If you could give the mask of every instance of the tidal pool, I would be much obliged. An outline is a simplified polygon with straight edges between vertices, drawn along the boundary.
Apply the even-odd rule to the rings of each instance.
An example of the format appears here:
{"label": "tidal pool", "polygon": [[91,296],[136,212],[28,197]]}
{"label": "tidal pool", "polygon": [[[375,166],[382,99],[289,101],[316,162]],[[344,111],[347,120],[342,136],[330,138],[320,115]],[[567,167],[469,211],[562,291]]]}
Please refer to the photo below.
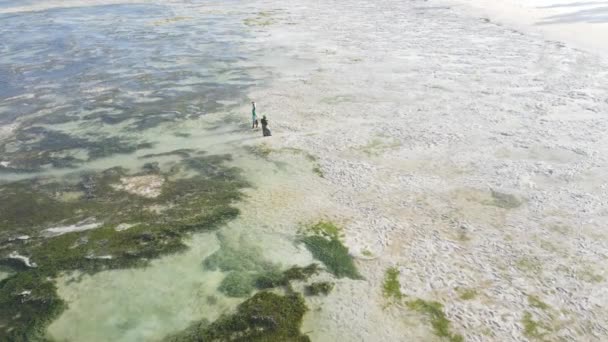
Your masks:
{"label": "tidal pool", "polygon": [[[103,272],[92,276],[82,275],[72,275],[60,278],[58,283],[60,296],[68,302],[69,309],[57,320],[49,326],[49,335],[59,340],[78,341],[128,341],[157,340],[167,335],[184,329],[194,321],[202,319],[213,321],[223,313],[231,312],[244,298],[230,298],[217,290],[226,273],[218,270],[214,271],[204,269],[202,261],[221,248],[214,233],[195,235],[188,243],[190,248],[187,252],[156,260],[148,268]],[[297,249],[294,244],[281,237],[269,234],[253,236],[242,229],[242,222],[238,221],[221,230],[221,233],[236,241],[239,248],[258,247],[262,250],[273,249],[274,255],[265,256],[277,260],[303,265],[312,262],[312,258],[305,251]]]}

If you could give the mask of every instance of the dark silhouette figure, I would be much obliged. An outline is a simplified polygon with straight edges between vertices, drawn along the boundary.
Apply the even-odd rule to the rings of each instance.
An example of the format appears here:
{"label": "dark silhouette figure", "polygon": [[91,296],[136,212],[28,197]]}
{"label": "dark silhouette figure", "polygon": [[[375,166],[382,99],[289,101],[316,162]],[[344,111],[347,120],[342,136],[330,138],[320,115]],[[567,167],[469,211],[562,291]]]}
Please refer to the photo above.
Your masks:
{"label": "dark silhouette figure", "polygon": [[261,120],[263,136],[271,136],[271,133],[269,129],[268,128],[268,121],[265,115],[264,115]]}

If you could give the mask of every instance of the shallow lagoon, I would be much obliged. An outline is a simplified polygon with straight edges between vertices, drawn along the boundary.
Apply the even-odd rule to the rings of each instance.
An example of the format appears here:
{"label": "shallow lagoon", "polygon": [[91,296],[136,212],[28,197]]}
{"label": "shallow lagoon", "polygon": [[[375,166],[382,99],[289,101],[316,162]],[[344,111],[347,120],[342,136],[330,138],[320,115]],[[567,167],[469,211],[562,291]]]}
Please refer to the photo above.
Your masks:
{"label": "shallow lagoon", "polygon": [[[212,3],[203,5],[139,4],[108,2],[81,3],[27,2],[8,1],[0,5],[1,20],[0,71],[3,80],[0,92],[0,171],[4,203],[14,203],[22,193],[8,191],[15,182],[56,207],[79,213],[97,213],[77,223],[72,214],[37,217],[34,225],[4,221],[0,254],[4,263],[23,272],[30,272],[12,253],[36,260],[49,242],[73,238],[75,242],[64,251],[77,256],[72,261],[40,261],[34,270],[57,285],[57,294],[66,304],[48,327],[47,336],[62,341],[106,341],[158,340],[202,319],[212,321],[236,308],[246,298],[231,298],[217,290],[226,272],[204,268],[202,261],[225,246],[217,238],[229,239],[233,249],[255,249],[265,261],[283,270],[294,265],[306,266],[314,261],[310,253],[295,239],[302,222],[318,219],[319,206],[300,209],[301,201],[323,202],[322,195],[307,191],[320,177],[312,172],[314,161],[299,153],[278,153],[272,160],[255,152],[262,138],[248,129],[247,91],[251,86],[263,84],[270,72],[256,63],[256,46],[244,44],[250,38],[244,20],[250,14],[224,10]],[[183,166],[186,156],[211,156],[203,168],[222,184],[216,173],[227,174],[225,182],[231,182],[232,168],[240,170],[247,184],[240,189],[244,196],[230,205],[240,210],[239,217],[225,224],[213,224],[214,231],[195,233],[181,240],[188,248],[172,247],[153,257],[137,255],[137,250],[157,237],[144,227],[141,245],[133,250],[104,246],[115,239],[95,238],[99,228],[114,236],[128,233],[143,222],[119,222],[91,207],[105,199],[96,195],[102,183],[89,184],[82,180],[117,171],[120,176],[108,188],[114,197],[124,181],[147,175],[176,182],[196,175]],[[15,317],[22,317],[18,307],[1,318],[4,337],[20,341],[45,335],[28,330],[15,336]],[[176,209],[171,203],[145,205],[139,219]],[[8,293],[9,300],[33,295],[26,282],[20,294]],[[76,251],[90,243],[97,254],[82,255],[80,262]],[[28,216],[28,208],[2,207]],[[216,163],[213,155],[231,155]],[[81,270],[73,262],[90,265]],[[125,255],[103,254],[104,249]],[[49,231],[66,235],[48,237]],[[138,261],[122,263],[135,255]],[[161,188],[160,195],[172,189]],[[162,224],[171,228],[172,220]]]}

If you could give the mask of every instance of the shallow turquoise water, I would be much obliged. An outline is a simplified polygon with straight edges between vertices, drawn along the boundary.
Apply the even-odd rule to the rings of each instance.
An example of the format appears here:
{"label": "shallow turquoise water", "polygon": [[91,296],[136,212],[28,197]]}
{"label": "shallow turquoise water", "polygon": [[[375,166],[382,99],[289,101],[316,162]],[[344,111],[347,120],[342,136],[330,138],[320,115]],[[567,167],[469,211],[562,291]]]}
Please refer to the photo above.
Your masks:
{"label": "shallow turquoise water", "polygon": [[[203,260],[223,246],[218,243],[217,233],[235,239],[236,248],[257,248],[271,262],[282,268],[313,262],[311,254],[293,241],[299,223],[306,218],[304,210],[293,216],[293,211],[303,196],[306,183],[313,180],[310,163],[303,156],[287,156],[287,162],[275,163],[245,153],[244,144],[257,144],[261,134],[250,131],[247,93],[251,87],[263,85],[269,72],[256,64],[257,46],[245,43],[251,36],[242,20],[250,14],[215,9],[212,4],[170,6],[160,2],[151,4],[82,5],[70,7],[52,6],[37,10],[0,14],[0,128],[0,185],[20,180],[73,179],[82,173],[118,167],[135,172],[148,162],[172,163],[172,156],[143,159],[143,155],[187,148],[198,153],[234,155],[231,164],[244,170],[252,186],[245,195],[253,197],[272,194],[271,203],[277,211],[270,215],[263,213],[267,204],[247,197],[240,205],[242,216],[215,232],[195,234],[186,242],[190,248],[186,252],[159,258],[145,268],[107,271],[89,275],[73,272],[63,273],[56,281],[60,296],[69,306],[49,327],[48,334],[59,341],[116,341],[157,340],[169,333],[183,329],[193,321],[204,319],[213,320],[223,313],[230,312],[244,298],[229,298],[216,290],[226,272],[203,269]],[[4,233],[0,255],[5,258],[17,245],[10,231]],[[0,4],[0,11],[20,6],[48,4],[42,1],[9,1]],[[38,232],[29,237],[40,243]],[[285,214],[280,211],[281,206],[292,211]],[[267,175],[273,175],[272,184],[268,183]]]}

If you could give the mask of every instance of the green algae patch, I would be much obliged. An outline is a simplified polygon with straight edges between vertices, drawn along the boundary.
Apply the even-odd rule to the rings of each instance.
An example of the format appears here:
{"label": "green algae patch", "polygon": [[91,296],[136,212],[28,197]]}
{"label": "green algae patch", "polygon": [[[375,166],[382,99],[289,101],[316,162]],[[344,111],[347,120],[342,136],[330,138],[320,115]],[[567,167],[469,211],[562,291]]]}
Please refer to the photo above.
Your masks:
{"label": "green algae patch", "polygon": [[542,272],[542,266],[541,262],[537,259],[535,258],[525,257],[521,257],[516,261],[515,265],[518,269],[522,271],[536,274],[540,272]]}
{"label": "green algae patch", "polygon": [[545,324],[540,321],[534,319],[531,313],[527,311],[525,311],[523,316],[521,320],[523,327],[523,334],[530,339],[540,340],[544,340],[544,337],[551,331],[548,325]]}
{"label": "green algae patch", "polygon": [[252,145],[248,145],[244,147],[246,151],[250,154],[263,159],[267,159],[274,150],[267,144],[265,143],[260,143],[262,144]]}
{"label": "green algae patch", "polygon": [[555,309],[550,305],[541,300],[537,295],[528,295],[527,300],[530,307],[537,310],[524,311],[521,319],[521,323],[523,327],[523,334],[530,339],[542,341],[554,341],[557,335],[556,331],[561,329],[569,323],[561,318],[566,312],[562,310],[561,312]]}
{"label": "green algae patch", "polygon": [[330,239],[339,239],[343,238],[343,234],[342,229],[335,224],[331,222],[327,221],[321,221],[313,225],[308,228],[311,233],[329,238]]}
{"label": "green algae patch", "polygon": [[400,300],[404,297],[400,289],[400,284],[398,279],[400,272],[396,267],[391,267],[386,270],[385,275],[383,286],[383,293],[384,297],[388,299]]}
{"label": "green algae patch", "polygon": [[374,254],[370,251],[366,249],[361,252],[362,255],[368,258],[370,258],[374,257]]}
{"label": "green algae patch", "polygon": [[223,280],[218,290],[231,297],[246,297],[254,290],[261,290],[280,287],[290,288],[290,281],[304,281],[320,271],[319,265],[315,263],[305,266],[295,266],[282,270],[281,265],[271,262],[264,258],[262,249],[258,246],[249,244],[241,237],[236,239],[224,234],[218,234],[221,248],[203,261],[203,267],[210,270],[219,270],[225,272],[230,272]]}
{"label": "green algae patch", "polygon": [[37,270],[20,272],[10,277],[0,281],[0,340],[4,341],[25,342],[43,340],[46,326],[66,308],[64,301],[58,297],[55,284],[46,278],[45,274]]}
{"label": "green algae patch", "polygon": [[355,266],[354,261],[347,248],[341,243],[341,229],[336,225],[330,222],[325,221],[321,221],[313,225],[307,227],[302,233],[300,240],[312,254],[314,258],[322,262],[326,267],[329,272],[339,278],[347,277],[353,279],[363,279]]}
{"label": "green algae patch", "polygon": [[596,273],[591,267],[587,266],[587,267],[583,266],[583,269],[580,269],[576,271],[576,273],[577,277],[586,282],[593,283],[598,283],[602,282],[606,279],[605,278],[599,274]]}
{"label": "green algae patch", "polygon": [[537,321],[533,320],[532,315],[531,313],[526,311],[523,316],[522,318],[522,322],[524,329],[524,335],[530,338],[537,338],[542,337],[541,333],[539,331],[539,324]]}
{"label": "green algae patch", "polygon": [[250,295],[254,289],[254,278],[251,274],[240,272],[231,272],[223,279],[218,289],[221,292],[230,297],[246,297]]}
{"label": "green algae patch", "polygon": [[256,288],[261,290],[266,289],[274,288],[283,286],[287,286],[289,284],[289,280],[285,277],[284,273],[277,268],[273,268],[261,273],[256,275],[254,284]]}
{"label": "green algae patch", "polygon": [[259,289],[266,289],[284,286],[289,287],[291,281],[306,281],[313,275],[317,274],[319,271],[319,265],[314,263],[304,267],[294,266],[282,272],[275,269],[271,269],[258,275],[255,281],[255,286]]}
{"label": "green algae patch", "polygon": [[278,21],[274,18],[273,17],[274,13],[267,11],[261,11],[263,12],[258,12],[256,16],[254,16],[244,19],[243,23],[248,26],[252,27],[257,26],[268,26],[276,23]]}
{"label": "green algae patch", "polygon": [[153,153],[144,155],[138,158],[143,159],[145,159],[161,157],[176,156],[183,158],[189,158],[192,153],[196,152],[195,150],[191,149],[177,149],[175,150],[166,152],[158,153]]}
{"label": "green algae patch", "polygon": [[166,338],[166,342],[216,341],[251,341],[278,342],[289,341],[300,342],[311,341],[308,337],[300,332],[303,317],[307,310],[304,300],[301,295],[297,294],[280,295],[269,292],[259,292],[238,306],[235,313],[223,316],[211,324],[205,324],[205,322],[197,322],[184,331]]}
{"label": "green algae patch", "polygon": [[385,151],[396,149],[402,145],[400,141],[396,139],[391,139],[384,137],[380,137],[373,139],[367,144],[356,149],[362,152],[369,157],[376,157],[382,155]]}
{"label": "green algae patch", "polygon": [[463,342],[464,338],[462,335],[451,332],[450,323],[443,310],[443,306],[441,303],[434,301],[425,301],[421,299],[415,300],[407,303],[408,308],[423,314],[429,318],[434,334],[451,342]]}
{"label": "green algae patch", "polygon": [[347,277],[353,279],[362,279],[347,248],[337,239],[330,239],[320,236],[307,236],[302,238],[302,241],[316,259],[321,261],[326,266],[328,271],[339,278]]}
{"label": "green algae patch", "polygon": [[284,151],[293,153],[294,154],[299,154],[304,156],[307,160],[313,164],[312,171],[314,173],[318,176],[322,178],[324,178],[324,174],[320,165],[318,157],[308,152],[301,149],[295,148],[283,148],[279,151]]}
{"label": "green algae patch", "polygon": [[188,20],[192,19],[192,17],[186,16],[176,16],[174,17],[166,18],[153,21],[151,24],[155,26],[159,26],[173,23],[181,21]]}
{"label": "green algae patch", "polygon": [[316,264],[311,264],[305,267],[294,266],[282,272],[278,270],[278,267],[273,265],[268,270],[258,273],[234,271],[228,274],[221,283],[218,289],[221,292],[230,297],[248,297],[254,289],[267,289],[279,287],[285,287],[289,288],[291,281],[306,281],[313,275],[319,273],[319,266]]}
{"label": "green algae patch", "polygon": [[550,310],[551,308],[548,304],[544,303],[540,298],[534,295],[529,295],[528,298],[528,302],[530,306],[543,310]]}
{"label": "green algae patch", "polygon": [[313,173],[314,173],[321,178],[324,178],[324,174],[320,166],[321,165],[315,164],[312,169]]}
{"label": "green algae patch", "polygon": [[312,171],[318,176],[322,178],[324,178],[324,174],[320,165],[318,157],[308,152],[301,149],[295,148],[284,148],[280,151],[285,151],[297,154],[303,155],[307,160],[313,164]]}
{"label": "green algae patch", "polygon": [[459,298],[463,300],[470,300],[475,298],[478,294],[478,293],[475,289],[461,288],[457,288],[457,291],[459,295]]}
{"label": "green algae patch", "polygon": [[229,238],[218,233],[218,238],[222,247],[203,261],[203,265],[206,269],[213,270],[220,270],[226,272],[232,271],[249,272],[262,272],[266,270],[273,269],[274,265],[263,257],[263,252],[259,247],[243,244],[236,246],[226,240]]}
{"label": "green algae patch", "polygon": [[[76,270],[92,273],[103,270],[146,266],[151,259],[187,248],[183,241],[192,232],[211,230],[237,216],[239,211],[231,205],[242,197],[240,189],[247,186],[238,169],[225,166],[224,162],[230,159],[228,155],[214,156],[199,155],[166,165],[153,164],[134,175],[119,167],[96,173],[77,174],[66,180],[42,179],[0,185],[0,241],[3,247],[0,253],[0,259],[18,272],[0,282],[0,341],[30,341],[42,339],[45,326],[65,308],[57,294],[53,280],[60,272]],[[65,197],[62,193],[80,195]],[[80,230],[83,225],[93,229]],[[117,229],[124,224],[129,229]],[[16,238],[28,234],[26,239]]]}
{"label": "green algae patch", "polygon": [[[41,170],[43,166],[50,165],[57,168],[73,168],[85,162],[117,154],[128,154],[140,149],[153,147],[149,142],[138,142],[122,136],[109,137],[97,139],[90,137],[85,138],[72,135],[59,131],[36,126],[19,129],[13,140],[0,144],[0,150],[5,160],[9,162],[9,167],[1,167],[0,171],[19,172],[32,172]],[[80,157],[74,157],[74,151],[86,151],[85,155]],[[10,145],[18,146],[14,149],[9,149]]]}
{"label": "green algae patch", "polygon": [[490,205],[505,209],[514,209],[521,206],[522,202],[518,198],[513,195],[493,190],[491,190],[492,201],[488,201],[487,204]]}
{"label": "green algae patch", "polygon": [[49,195],[43,193],[25,181],[21,181],[0,186],[0,239],[5,239],[16,231],[26,234],[25,228],[40,226],[46,223],[50,223],[59,222],[76,214],[76,212],[79,206],[71,203],[65,203],[54,199]]}
{"label": "green algae patch", "polygon": [[256,145],[249,145],[244,147],[246,151],[250,154],[262,159],[270,160],[270,155],[273,154],[288,153],[294,155],[298,155],[303,156],[306,160],[312,164],[312,172],[321,178],[324,178],[324,174],[319,162],[319,158],[312,154],[308,152],[301,149],[297,148],[286,147],[278,149],[274,149],[264,143]]}
{"label": "green algae patch", "polygon": [[[124,223],[138,224],[146,226],[165,226],[172,230],[190,230],[203,229],[210,223],[210,219],[220,219],[223,214],[234,217],[237,211],[229,205],[241,197],[241,189],[247,185],[241,177],[238,169],[221,166],[225,161],[229,160],[229,156],[202,156],[184,159],[178,164],[163,172],[154,169],[152,165],[139,174],[129,174],[125,169],[113,168],[97,173],[87,173],[74,176],[68,181],[58,181],[50,179],[37,179],[0,185],[0,238],[4,239],[14,235],[38,235],[42,229],[57,226],[75,225],[84,220],[94,220],[108,226]],[[66,200],[62,194],[77,194],[70,200]],[[142,178],[148,181],[140,185]],[[188,176],[181,177],[189,172]]]}
{"label": "green algae patch", "polygon": [[297,280],[302,281],[306,280],[320,271],[318,265],[313,263],[305,267],[299,267],[295,266],[287,270],[283,273],[284,277],[287,281]]}
{"label": "green algae patch", "polygon": [[306,294],[312,296],[322,295],[326,295],[330,293],[333,289],[334,287],[334,283],[328,282],[315,282],[308,285],[305,288]]}

